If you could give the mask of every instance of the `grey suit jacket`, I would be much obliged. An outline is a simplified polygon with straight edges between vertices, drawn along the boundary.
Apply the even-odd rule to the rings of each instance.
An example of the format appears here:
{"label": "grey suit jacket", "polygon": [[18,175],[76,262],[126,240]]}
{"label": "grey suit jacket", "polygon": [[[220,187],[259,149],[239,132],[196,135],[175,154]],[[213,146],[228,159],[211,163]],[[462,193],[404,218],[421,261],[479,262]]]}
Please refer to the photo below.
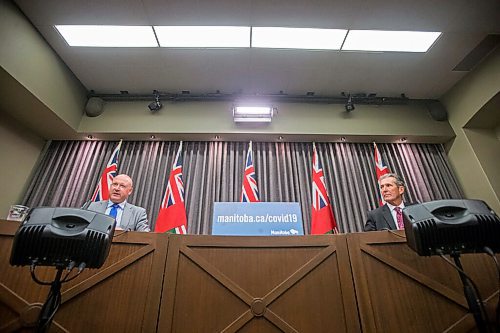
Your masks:
{"label": "grey suit jacket", "polygon": [[[130,204],[127,202],[124,207],[122,215],[120,224],[120,228],[125,230],[140,231],[149,232],[150,230],[146,212],[144,208]],[[108,205],[108,200],[103,200],[105,201],[93,202],[89,205],[87,209],[93,211],[100,213],[105,213]]]}

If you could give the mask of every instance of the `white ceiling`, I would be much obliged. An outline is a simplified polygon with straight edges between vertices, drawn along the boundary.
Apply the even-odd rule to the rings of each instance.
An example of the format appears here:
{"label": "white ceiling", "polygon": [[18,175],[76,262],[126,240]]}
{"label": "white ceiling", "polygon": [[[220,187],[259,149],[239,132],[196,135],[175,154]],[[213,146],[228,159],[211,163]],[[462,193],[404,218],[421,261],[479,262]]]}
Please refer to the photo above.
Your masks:
{"label": "white ceiling", "polygon": [[[500,1],[496,0],[369,0],[340,1],[336,0],[209,0],[118,0],[108,1],[50,0],[46,1],[14,0],[19,7],[88,90],[93,90],[99,94],[117,94],[123,89],[132,94],[150,94],[154,89],[168,93],[176,93],[187,90],[195,94],[220,93],[269,94],[283,93],[293,95],[304,95],[311,90],[321,96],[340,96],[340,92],[375,93],[379,96],[398,97],[402,93],[413,99],[437,99],[466,74],[452,69],[489,34],[500,33]],[[227,25],[305,27],[363,29],[440,31],[444,33],[428,53],[373,53],[320,51],[252,49],[212,50],[205,49],[125,48],[99,48],[69,47],[54,29],[55,24],[177,25]]]}

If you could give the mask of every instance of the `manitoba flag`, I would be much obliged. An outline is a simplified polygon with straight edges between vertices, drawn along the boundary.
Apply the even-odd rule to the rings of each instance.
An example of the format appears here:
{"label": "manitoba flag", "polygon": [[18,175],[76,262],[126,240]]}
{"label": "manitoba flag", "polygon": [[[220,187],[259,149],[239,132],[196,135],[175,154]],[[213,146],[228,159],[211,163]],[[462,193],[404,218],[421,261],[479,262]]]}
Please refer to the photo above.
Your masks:
{"label": "manitoba flag", "polygon": [[122,142],[122,139],[114,150],[101,176],[97,186],[91,199],[92,202],[95,202],[109,199],[109,189],[114,177],[116,176],[118,164],[118,157]]}
{"label": "manitoba flag", "polygon": [[241,202],[259,202],[258,190],[256,178],[255,171],[253,164],[252,143],[250,140],[246,161],[243,179],[242,186]]}
{"label": "manitoba flag", "polygon": [[324,175],[321,163],[320,163],[314,142],[313,142],[313,162],[312,185],[312,209],[311,230],[311,234],[315,234],[338,233],[338,229],[324,182]]}
{"label": "manitoba flag", "polygon": [[186,234],[187,230],[187,220],[184,202],[184,192],[182,176],[182,140],[175,158],[162,202],[157,220],[155,226],[155,232],[168,232],[178,234]]}
{"label": "manitoba flag", "polygon": [[[376,165],[376,169],[377,183],[379,183],[380,179],[381,176],[385,174],[390,173],[389,169],[384,163],[378,150],[376,143],[375,142],[373,143],[374,147],[374,157]],[[382,193],[380,191],[380,186],[379,189],[379,200],[380,206],[384,205],[386,203],[383,199]]]}

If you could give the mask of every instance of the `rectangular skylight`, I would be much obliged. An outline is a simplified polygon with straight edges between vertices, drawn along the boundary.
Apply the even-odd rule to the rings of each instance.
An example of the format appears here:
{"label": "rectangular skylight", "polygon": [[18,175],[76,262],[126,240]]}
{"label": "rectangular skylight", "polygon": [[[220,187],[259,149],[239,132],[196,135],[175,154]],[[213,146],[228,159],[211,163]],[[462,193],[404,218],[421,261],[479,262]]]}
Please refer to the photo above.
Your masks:
{"label": "rectangular skylight", "polygon": [[161,47],[197,48],[245,48],[250,47],[250,27],[238,26],[154,26]]}
{"label": "rectangular skylight", "polygon": [[398,31],[363,30],[350,30],[342,48],[343,51],[373,51],[418,52],[427,52],[436,40],[441,34],[441,32]]}
{"label": "rectangular skylight", "polygon": [[102,25],[55,25],[56,28],[70,46],[97,47],[158,47],[154,32],[151,26],[124,26]]}
{"label": "rectangular skylight", "polygon": [[339,29],[326,29],[304,28],[263,27],[252,27],[252,47],[290,49],[334,50],[339,50],[345,37],[347,30]]}

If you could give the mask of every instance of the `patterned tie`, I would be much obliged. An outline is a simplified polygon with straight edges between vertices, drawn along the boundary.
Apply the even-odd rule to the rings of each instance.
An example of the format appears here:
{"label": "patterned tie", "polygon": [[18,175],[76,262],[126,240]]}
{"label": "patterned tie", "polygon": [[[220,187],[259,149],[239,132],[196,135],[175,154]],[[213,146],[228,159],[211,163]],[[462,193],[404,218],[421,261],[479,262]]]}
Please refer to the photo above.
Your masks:
{"label": "patterned tie", "polygon": [[396,212],[396,216],[398,228],[399,230],[403,230],[404,228],[403,218],[402,211],[400,207],[395,207]]}
{"label": "patterned tie", "polygon": [[110,209],[109,216],[110,216],[116,219],[118,210],[119,204],[114,203],[112,206],[111,211]]}

